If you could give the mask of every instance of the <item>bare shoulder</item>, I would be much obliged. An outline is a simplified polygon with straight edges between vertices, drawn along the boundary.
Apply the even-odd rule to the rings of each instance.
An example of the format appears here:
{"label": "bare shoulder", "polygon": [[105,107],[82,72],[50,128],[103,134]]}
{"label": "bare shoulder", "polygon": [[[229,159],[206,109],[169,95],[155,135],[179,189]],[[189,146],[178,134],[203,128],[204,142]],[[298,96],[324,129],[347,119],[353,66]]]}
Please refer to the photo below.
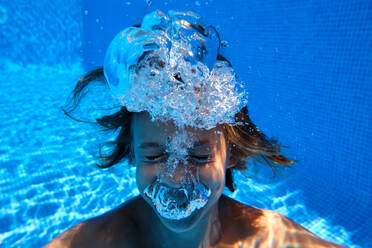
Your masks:
{"label": "bare shoulder", "polygon": [[221,216],[224,232],[221,242],[221,247],[243,247],[272,248],[285,248],[290,247],[313,248],[313,247],[322,248],[330,247],[337,248],[345,248],[344,246],[338,245],[320,238],[289,218],[277,212],[270,210],[261,209],[246,205],[230,198],[224,195],[221,200],[224,204]]}
{"label": "bare shoulder", "polygon": [[133,215],[136,201],[136,198],[133,198],[113,210],[102,215],[77,224],[61,234],[45,246],[45,248],[58,248],[77,247],[81,248],[86,247],[92,248],[97,247],[134,247],[137,241],[138,225],[137,227],[136,219]]}
{"label": "bare shoulder", "polygon": [[346,247],[323,239],[317,236],[293,220],[281,214],[274,211],[269,210],[265,210],[269,216],[275,216],[278,220],[278,228],[275,229],[275,232],[279,234],[283,247],[314,247],[324,248],[328,247],[333,248],[346,248]]}
{"label": "bare shoulder", "polygon": [[219,246],[224,247],[241,247],[243,241],[254,239],[261,232],[262,228],[260,221],[264,215],[264,211],[260,209],[250,206],[241,203],[229,197],[222,195],[219,201],[220,221],[221,219],[223,237],[222,235]]}

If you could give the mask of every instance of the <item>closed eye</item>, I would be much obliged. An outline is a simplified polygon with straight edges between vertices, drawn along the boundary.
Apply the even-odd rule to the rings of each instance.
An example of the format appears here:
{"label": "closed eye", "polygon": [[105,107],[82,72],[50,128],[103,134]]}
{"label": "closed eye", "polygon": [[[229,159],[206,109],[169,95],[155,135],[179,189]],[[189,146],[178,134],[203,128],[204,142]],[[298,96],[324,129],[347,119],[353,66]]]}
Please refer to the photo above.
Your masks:
{"label": "closed eye", "polygon": [[211,162],[211,156],[209,155],[190,155],[189,157],[193,160],[198,163],[202,163],[200,164]]}
{"label": "closed eye", "polygon": [[159,154],[161,155],[151,156],[146,156],[146,159],[151,161],[155,161],[160,159],[166,156],[166,154]]}

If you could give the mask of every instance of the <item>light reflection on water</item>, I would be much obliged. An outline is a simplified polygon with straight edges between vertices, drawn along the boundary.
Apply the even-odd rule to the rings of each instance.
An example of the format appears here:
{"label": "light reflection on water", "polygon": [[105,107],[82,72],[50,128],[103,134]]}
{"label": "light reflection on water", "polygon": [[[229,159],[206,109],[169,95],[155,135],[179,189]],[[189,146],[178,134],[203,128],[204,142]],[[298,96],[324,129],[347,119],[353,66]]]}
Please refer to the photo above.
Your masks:
{"label": "light reflection on water", "polygon": [[[0,243],[6,247],[40,247],[62,232],[81,221],[101,214],[117,206],[126,200],[138,194],[135,182],[135,168],[122,163],[107,170],[94,169],[96,144],[101,140],[94,129],[90,129],[67,118],[60,109],[64,99],[76,80],[83,72],[78,65],[56,75],[47,68],[38,68],[35,73],[31,67],[24,71],[18,67],[8,74],[2,73],[0,77],[4,93],[0,103],[1,108],[3,113],[0,117],[2,141],[0,145],[0,207]],[[234,194],[225,189],[226,194],[240,201],[260,208],[271,209],[290,217],[318,236],[334,242],[357,248],[350,240],[350,232],[339,226],[333,226],[331,221],[304,206],[302,192],[286,192],[285,181],[275,184],[261,183],[259,175],[255,180],[248,180],[237,172],[236,179],[238,187]],[[46,84],[52,80],[54,84]]]}

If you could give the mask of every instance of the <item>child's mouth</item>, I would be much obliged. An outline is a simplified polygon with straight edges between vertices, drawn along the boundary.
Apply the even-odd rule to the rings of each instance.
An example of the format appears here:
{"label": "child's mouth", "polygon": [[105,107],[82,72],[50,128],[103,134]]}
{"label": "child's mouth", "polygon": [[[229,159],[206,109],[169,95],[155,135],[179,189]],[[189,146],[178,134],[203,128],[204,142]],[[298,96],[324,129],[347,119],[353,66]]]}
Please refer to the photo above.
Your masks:
{"label": "child's mouth", "polygon": [[176,188],[170,188],[163,184],[157,182],[157,183],[150,185],[144,190],[144,194],[151,200],[155,207],[158,213],[163,217],[169,219],[177,220],[189,217],[197,210],[203,207],[207,204],[208,198],[210,195],[210,190],[201,184],[196,187],[193,185],[189,185],[185,187]]}

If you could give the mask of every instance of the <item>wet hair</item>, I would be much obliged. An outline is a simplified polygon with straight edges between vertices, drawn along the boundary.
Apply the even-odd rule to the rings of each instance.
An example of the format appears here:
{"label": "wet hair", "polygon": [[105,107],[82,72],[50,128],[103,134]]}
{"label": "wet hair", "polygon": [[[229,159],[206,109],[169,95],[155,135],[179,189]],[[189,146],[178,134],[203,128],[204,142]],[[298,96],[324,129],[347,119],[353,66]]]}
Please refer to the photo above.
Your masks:
{"label": "wet hair", "polygon": [[[234,192],[236,186],[233,179],[233,170],[246,171],[248,164],[253,165],[256,172],[257,162],[269,166],[272,170],[275,176],[280,173],[280,168],[290,167],[296,161],[289,159],[282,155],[280,150],[282,146],[275,138],[269,138],[257,128],[248,115],[248,109],[246,105],[235,116],[235,120],[236,124],[232,125],[226,124],[221,124],[222,129],[231,151],[231,157],[234,161],[235,165],[227,170],[225,184],[230,191]],[[128,111],[125,107],[121,107],[121,109],[113,114],[100,117],[96,119],[96,122],[91,122],[99,125],[105,130],[118,130],[120,127],[120,132],[114,141],[105,142],[113,147],[111,154],[102,156],[101,147],[99,149],[99,155],[102,163],[96,164],[98,168],[108,168],[126,159],[130,165],[133,163],[133,159],[131,129],[131,123],[134,113]],[[88,122],[74,118],[71,114],[79,104],[81,99],[87,94],[86,90],[89,84],[93,82],[100,82],[108,86],[107,82],[104,76],[103,68],[99,67],[83,75],[77,83],[66,102],[66,104],[62,109],[66,115],[75,120],[82,122]],[[221,54],[217,59],[227,61]]]}

